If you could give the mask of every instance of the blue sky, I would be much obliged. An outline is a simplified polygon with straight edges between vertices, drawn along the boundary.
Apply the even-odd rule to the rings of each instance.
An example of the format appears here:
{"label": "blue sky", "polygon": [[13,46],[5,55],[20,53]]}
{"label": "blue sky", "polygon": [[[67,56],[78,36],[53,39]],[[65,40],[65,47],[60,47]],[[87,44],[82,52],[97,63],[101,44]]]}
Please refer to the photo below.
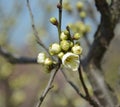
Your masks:
{"label": "blue sky", "polygon": [[[0,7],[1,7],[7,20],[9,20],[9,18],[12,14],[14,17],[14,15],[16,11],[16,5],[21,6],[21,12],[22,13],[18,14],[16,22],[14,27],[12,28],[10,28],[10,34],[9,32],[10,40],[10,44],[13,46],[21,47],[25,45],[28,41],[27,42],[28,34],[29,36],[32,31],[31,27],[31,23],[29,14],[26,3],[26,0],[18,0],[20,1],[13,0],[7,1],[9,0],[0,0]],[[38,26],[43,27],[41,26],[46,26],[48,32],[43,40],[46,44],[54,41],[54,40],[57,41],[57,29],[49,23],[49,18],[53,16],[58,17],[58,12],[55,8],[55,5],[53,5],[54,7],[51,8],[53,8],[53,12],[49,14],[45,14],[47,13],[45,7],[45,5],[41,5],[41,2],[45,2],[47,4],[52,4],[52,3],[56,4],[57,2],[57,0],[52,0],[48,2],[47,2],[43,0],[30,0],[31,7],[34,15],[35,24]],[[63,13],[63,24],[62,28],[65,29],[65,25],[66,25],[71,22],[71,23],[75,21],[72,17],[64,12]],[[86,22],[87,23],[92,26],[92,30],[90,34],[90,38],[92,41],[92,36],[96,29],[96,26],[89,17],[88,19],[87,17]],[[98,23],[99,21],[99,14],[98,16]],[[0,14],[1,18],[3,17]],[[50,38],[48,37],[46,36],[50,36]],[[70,1],[74,2],[72,0]],[[47,24],[47,25],[44,24],[48,23]],[[1,19],[0,21],[2,21]],[[50,34],[52,35],[49,35]]]}

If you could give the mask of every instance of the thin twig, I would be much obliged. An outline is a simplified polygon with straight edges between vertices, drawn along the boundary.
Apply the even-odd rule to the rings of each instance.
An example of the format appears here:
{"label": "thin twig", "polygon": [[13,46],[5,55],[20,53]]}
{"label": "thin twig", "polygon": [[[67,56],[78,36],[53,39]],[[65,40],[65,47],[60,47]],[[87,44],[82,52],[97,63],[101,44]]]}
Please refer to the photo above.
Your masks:
{"label": "thin twig", "polygon": [[37,105],[36,106],[36,107],[40,107],[46,96],[50,90],[50,89],[54,87],[53,86],[52,84],[56,74],[60,67],[60,62],[59,64],[55,71],[52,72],[50,78],[46,87],[44,91],[40,97]]}
{"label": "thin twig", "polygon": [[58,29],[59,41],[60,39],[61,30],[62,22],[62,0],[60,0],[58,6],[57,4],[59,11],[59,17],[58,15],[59,18]]}
{"label": "thin twig", "polygon": [[29,0],[27,0],[27,5],[29,12],[31,20],[32,26],[33,31],[36,38],[37,43],[43,47],[46,51],[49,55],[49,53],[48,50],[44,44],[42,42],[38,35],[38,33],[35,25],[34,18],[32,12],[32,10],[30,6]]}
{"label": "thin twig", "polygon": [[82,84],[84,90],[87,97],[90,97],[89,92],[83,78],[81,67],[81,64],[80,64],[78,69],[79,77],[80,80]]}
{"label": "thin twig", "polygon": [[63,75],[65,79],[71,86],[76,92],[78,95],[84,99],[86,99],[84,95],[80,92],[78,88],[73,82],[69,80],[67,76],[64,72],[65,71],[61,70]]}
{"label": "thin twig", "polygon": [[83,77],[82,72],[81,64],[80,64],[78,69],[79,77],[79,78],[81,82],[86,95],[85,98],[89,103],[91,105],[94,107],[100,107],[100,105],[93,99],[92,98],[89,93],[88,89],[86,85]]}

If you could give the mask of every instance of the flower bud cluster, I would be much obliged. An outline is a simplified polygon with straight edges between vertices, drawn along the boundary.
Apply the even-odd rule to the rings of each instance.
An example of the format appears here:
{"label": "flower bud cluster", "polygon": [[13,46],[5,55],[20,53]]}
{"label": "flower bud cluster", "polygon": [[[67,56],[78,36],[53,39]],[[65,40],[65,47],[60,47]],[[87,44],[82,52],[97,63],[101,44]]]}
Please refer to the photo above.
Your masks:
{"label": "flower bud cluster", "polygon": [[45,72],[49,73],[51,71],[52,67],[54,64],[54,63],[51,58],[47,57],[45,53],[42,52],[38,54],[37,61],[39,64],[45,65]]}
{"label": "flower bud cluster", "polygon": [[72,31],[73,33],[74,31],[74,37],[77,41],[77,37],[79,40],[79,37],[81,37],[90,32],[91,28],[90,30],[90,26],[81,21],[79,21],[73,24],[70,24],[69,26]]}
{"label": "flower bud cluster", "polygon": [[47,58],[45,53],[39,53],[37,58],[37,62],[41,64],[50,65],[54,64],[53,63],[53,62],[48,56]]}
{"label": "flower bud cluster", "polygon": [[[73,69],[71,70],[76,71],[78,68],[80,62],[79,61],[79,55],[83,54],[82,53],[82,48],[79,43],[76,42],[77,39],[78,41],[81,37],[82,36],[78,33],[75,33],[73,36],[73,38],[68,30],[67,30],[63,31],[62,31],[60,35],[60,42],[58,43],[54,43],[49,46],[49,52],[51,56],[54,56],[59,58],[60,59],[61,59],[63,65],[68,68]],[[39,53],[38,56],[37,61],[38,63],[46,65],[46,67],[47,69],[51,67],[54,63],[55,62],[51,60],[53,59],[48,58],[45,53]]]}
{"label": "flower bud cluster", "polygon": [[[82,22],[86,17],[86,12],[84,10],[84,5],[81,1],[77,2],[76,7],[79,13],[79,15],[82,21],[77,22],[66,27],[66,30],[62,31],[59,28],[60,25],[61,27],[61,23],[54,17],[50,18],[50,22],[58,28],[59,38],[59,43],[52,43],[49,47],[49,53],[53,59],[54,58],[57,57],[60,61],[61,59],[62,65],[63,65],[67,68],[68,68],[74,71],[78,70],[78,69],[80,62],[79,58],[81,55],[83,50],[79,42],[79,39],[84,35],[90,31],[90,27],[83,22]],[[46,57],[45,53],[39,53],[38,55],[37,62],[45,65],[47,69],[49,69],[54,66],[55,66],[55,62],[51,59],[52,58]],[[64,8],[70,12],[72,12],[72,8],[68,1],[63,4],[63,8]],[[58,5],[57,6],[58,8],[62,8]],[[61,35],[60,33],[61,31]]]}
{"label": "flower bud cluster", "polygon": [[60,35],[60,41],[58,45],[58,43],[54,43],[49,46],[49,52],[52,56],[56,56],[60,59],[61,59],[63,65],[68,68],[73,69],[71,70],[76,71],[78,68],[80,62],[79,61],[79,55],[83,54],[82,53],[82,48],[79,43],[76,42],[77,39],[78,41],[81,37],[82,36],[78,33],[75,33],[72,37],[69,31],[67,30],[64,31],[62,31]]}

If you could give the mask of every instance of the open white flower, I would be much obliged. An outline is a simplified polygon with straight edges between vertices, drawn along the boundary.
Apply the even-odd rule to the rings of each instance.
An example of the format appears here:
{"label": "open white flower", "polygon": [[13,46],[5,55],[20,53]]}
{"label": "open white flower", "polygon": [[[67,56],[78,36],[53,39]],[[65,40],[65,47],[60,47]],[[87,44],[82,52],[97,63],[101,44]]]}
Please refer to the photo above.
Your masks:
{"label": "open white flower", "polygon": [[73,71],[77,71],[80,63],[79,58],[79,56],[73,53],[69,52],[65,54],[62,58],[62,64],[67,68],[69,68],[73,70]]}
{"label": "open white flower", "polygon": [[40,63],[44,63],[46,58],[46,57],[45,53],[39,53],[37,58],[37,62]]}

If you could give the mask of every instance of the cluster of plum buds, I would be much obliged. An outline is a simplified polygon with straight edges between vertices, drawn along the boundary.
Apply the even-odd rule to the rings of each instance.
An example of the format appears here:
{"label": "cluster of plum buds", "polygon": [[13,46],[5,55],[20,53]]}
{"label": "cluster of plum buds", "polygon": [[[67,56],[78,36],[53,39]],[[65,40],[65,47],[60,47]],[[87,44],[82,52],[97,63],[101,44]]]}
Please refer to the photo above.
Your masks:
{"label": "cluster of plum buds", "polygon": [[[76,31],[71,34],[70,30],[71,26],[70,28],[69,24],[63,32],[62,30],[59,36],[59,43],[54,43],[50,44],[49,49],[49,55],[50,53],[51,57],[55,57],[53,58],[57,57],[60,61],[61,60],[63,66],[67,68],[72,70],[73,71],[77,71],[80,64],[80,60],[79,60],[83,50],[79,42],[78,42],[80,39],[85,33],[86,32],[88,32],[88,30],[86,26],[81,21],[80,26],[81,29],[79,31],[81,32],[78,32]],[[37,62],[41,64],[44,64],[47,68],[48,69],[52,67],[56,64],[58,63],[54,61],[51,58],[47,57],[45,53],[39,53],[38,55]],[[86,17],[86,13],[83,10],[83,6],[84,6],[82,2],[78,2],[76,5],[77,9],[80,13],[80,17],[84,19]],[[59,24],[58,20],[54,17],[52,17],[51,19],[50,17],[50,22],[55,26],[58,28]]]}
{"label": "cluster of plum buds", "polygon": [[[80,37],[79,33],[76,33],[72,36],[74,37],[71,37],[70,32],[67,30],[63,31],[62,31],[60,35],[60,42],[58,43],[54,43],[49,46],[49,52],[51,56],[58,57],[61,61],[64,67],[65,66],[67,68],[69,68],[74,71],[77,71],[79,64],[80,64],[79,57],[82,53],[82,49],[83,50],[79,43],[75,41],[79,39],[80,39],[81,35]],[[56,63],[51,59],[45,56],[47,55],[44,53],[39,53],[38,56],[37,60],[39,64],[40,63],[43,64],[47,66],[51,66]],[[56,20],[57,21],[55,18],[51,18],[50,21],[52,24],[56,24]]]}

